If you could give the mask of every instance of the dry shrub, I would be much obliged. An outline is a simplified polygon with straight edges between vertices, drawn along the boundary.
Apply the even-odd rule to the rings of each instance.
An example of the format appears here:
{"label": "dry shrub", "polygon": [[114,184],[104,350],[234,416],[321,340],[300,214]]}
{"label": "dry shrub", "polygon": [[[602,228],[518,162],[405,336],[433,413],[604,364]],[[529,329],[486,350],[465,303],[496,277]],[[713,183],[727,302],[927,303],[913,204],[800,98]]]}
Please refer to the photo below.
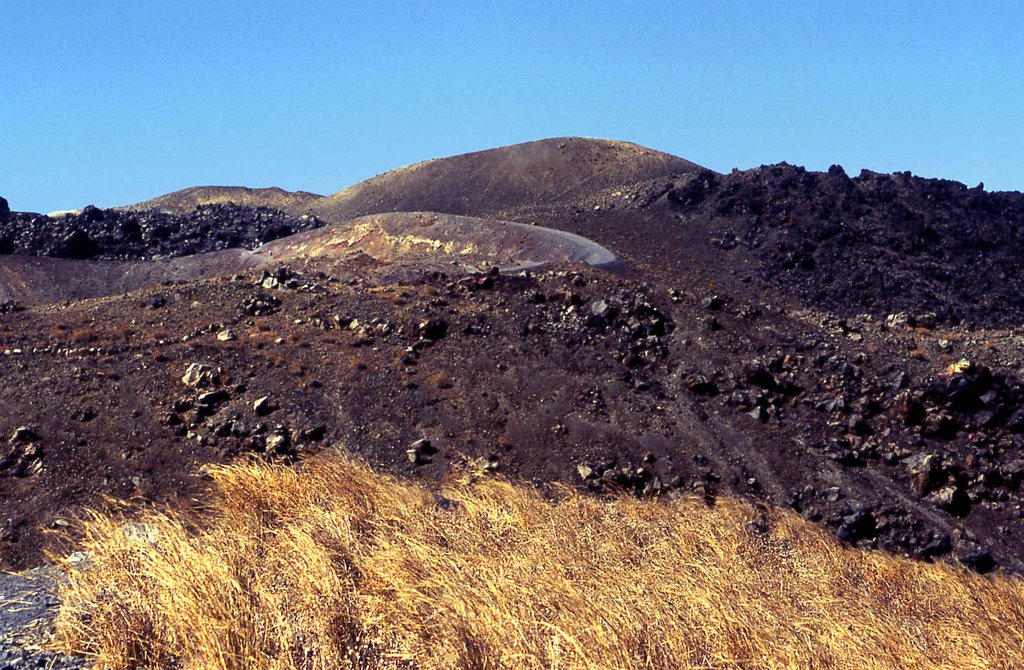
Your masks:
{"label": "dry shrub", "polygon": [[711,508],[695,498],[672,501],[601,500],[564,490],[552,501],[529,489],[491,478],[457,476],[436,492],[378,474],[341,456],[311,460],[296,470],[257,464],[216,469],[214,502],[199,517],[148,514],[139,525],[97,514],[86,522],[84,545],[93,567],[70,570],[58,623],[66,647],[93,653],[112,668],[409,668],[425,669],[555,668],[1024,668],[1024,588],[1018,579],[978,576],[950,566],[924,564],[848,549],[790,512],[770,511],[766,533],[745,522],[762,514],[747,502],[724,499]]}

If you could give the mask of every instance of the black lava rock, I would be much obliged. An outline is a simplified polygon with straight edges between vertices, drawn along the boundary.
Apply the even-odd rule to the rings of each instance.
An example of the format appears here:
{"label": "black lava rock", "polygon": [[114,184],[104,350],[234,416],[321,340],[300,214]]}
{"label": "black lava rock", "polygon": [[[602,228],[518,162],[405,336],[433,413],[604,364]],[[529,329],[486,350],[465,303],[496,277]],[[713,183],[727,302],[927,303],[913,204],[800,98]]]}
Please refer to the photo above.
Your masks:
{"label": "black lava rock", "polygon": [[254,248],[269,241],[322,226],[324,222],[313,216],[294,217],[279,210],[263,207],[243,207],[230,203],[199,206],[185,216],[159,210],[127,211],[86,206],[81,212],[52,217],[28,213],[10,212],[4,200],[0,208],[0,253],[9,253],[81,259],[132,260],[180,256],[232,248]]}

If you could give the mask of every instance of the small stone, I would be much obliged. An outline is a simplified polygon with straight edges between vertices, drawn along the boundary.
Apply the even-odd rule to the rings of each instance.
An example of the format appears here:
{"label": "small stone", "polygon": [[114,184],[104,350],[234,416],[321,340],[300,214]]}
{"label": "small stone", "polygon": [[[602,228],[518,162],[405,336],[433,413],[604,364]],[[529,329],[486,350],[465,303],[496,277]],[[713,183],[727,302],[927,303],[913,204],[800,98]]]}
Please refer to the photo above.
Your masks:
{"label": "small stone", "polygon": [[717,295],[713,295],[703,298],[701,301],[702,306],[706,309],[713,311],[720,310],[725,304],[723,299]]}
{"label": "small stone", "polygon": [[908,325],[910,321],[910,316],[905,312],[901,312],[897,313],[886,315],[886,326],[891,328],[904,327]]}
{"label": "small stone", "polygon": [[188,367],[184,375],[181,379],[182,383],[191,387],[201,387],[215,385],[219,380],[218,371],[210,366],[198,363],[192,363]]}
{"label": "small stone", "polygon": [[971,505],[970,498],[964,490],[953,484],[949,484],[940,488],[928,496],[927,499],[938,507],[948,512],[954,516],[961,517],[965,516],[969,513]]}
{"label": "small stone", "polygon": [[911,489],[917,496],[924,496],[934,489],[941,481],[943,477],[943,471],[941,461],[938,456],[931,454],[920,454],[905,460],[904,465],[909,475]]}
{"label": "small stone", "polygon": [[430,440],[426,438],[422,438],[412,443],[406,451],[407,459],[415,465],[423,465],[431,462],[431,457],[438,452],[432,444]]}
{"label": "small stone", "polygon": [[271,404],[268,396],[264,396],[254,401],[253,406],[253,411],[259,416],[266,416],[273,412],[274,408]]}
{"label": "small stone", "polygon": [[75,551],[65,557],[64,562],[71,567],[78,570],[87,570],[93,566],[93,562],[87,553],[83,551]]}
{"label": "small stone", "polygon": [[38,434],[31,428],[27,426],[19,426],[14,431],[10,438],[10,443],[30,443],[38,441],[40,439]]}
{"label": "small stone", "polygon": [[226,401],[231,397],[226,390],[220,389],[214,391],[210,391],[200,394],[197,399],[197,405],[212,407]]}
{"label": "small stone", "polygon": [[236,339],[236,337],[232,330],[226,329],[217,333],[217,339],[220,341],[232,341]]}
{"label": "small stone", "polygon": [[277,454],[283,454],[287,453],[290,447],[290,440],[288,434],[275,434],[270,436],[266,440],[266,449]]}
{"label": "small stone", "polygon": [[588,466],[582,464],[577,466],[577,471],[579,475],[582,480],[586,480],[590,478],[594,473],[593,469]]}
{"label": "small stone", "polygon": [[915,326],[919,328],[928,329],[934,328],[937,322],[938,318],[936,314],[932,312],[927,312],[915,316],[913,320]]}
{"label": "small stone", "polygon": [[595,300],[590,306],[591,315],[603,319],[610,317],[612,313],[612,309],[606,300]]}
{"label": "small stone", "polygon": [[443,319],[435,317],[419,323],[417,327],[417,333],[426,339],[436,341],[444,338],[448,330],[449,326],[448,322]]}
{"label": "small stone", "polygon": [[714,384],[705,376],[699,373],[692,373],[684,376],[683,383],[686,388],[693,393],[700,395],[714,395],[718,392]]}

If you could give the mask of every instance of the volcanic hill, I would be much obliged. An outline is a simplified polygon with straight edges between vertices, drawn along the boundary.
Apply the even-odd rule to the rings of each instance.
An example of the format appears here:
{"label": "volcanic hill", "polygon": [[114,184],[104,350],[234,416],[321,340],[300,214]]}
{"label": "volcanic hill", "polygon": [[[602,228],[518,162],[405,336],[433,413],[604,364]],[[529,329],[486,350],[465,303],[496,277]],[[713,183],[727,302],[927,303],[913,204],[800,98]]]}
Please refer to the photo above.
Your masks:
{"label": "volcanic hill", "polygon": [[420,163],[389,172],[326,197],[273,190],[193,189],[116,210],[87,209],[57,218],[21,213],[0,213],[0,262],[0,439],[0,502],[9,521],[0,532],[0,563],[12,568],[38,563],[48,535],[84,504],[97,504],[103,495],[185,505],[203,490],[204,466],[247,455],[287,463],[338,446],[399,475],[433,480],[465,460],[516,479],[655,497],[697,491],[709,500],[729,492],[793,508],[850,544],[928,559],[954,558],[978,570],[1024,570],[1024,378],[1024,290],[1020,269],[1024,196],[899,174],[812,172],[783,163],[724,175],[666,154],[617,141],[559,138]]}
{"label": "volcanic hill", "polygon": [[186,188],[123,208],[134,211],[157,210],[187,215],[199,206],[231,203],[246,207],[264,207],[286,211],[298,215],[305,213],[312,204],[324,196],[304,191],[289,192],[279,188],[252,188],[233,186],[206,186]]}

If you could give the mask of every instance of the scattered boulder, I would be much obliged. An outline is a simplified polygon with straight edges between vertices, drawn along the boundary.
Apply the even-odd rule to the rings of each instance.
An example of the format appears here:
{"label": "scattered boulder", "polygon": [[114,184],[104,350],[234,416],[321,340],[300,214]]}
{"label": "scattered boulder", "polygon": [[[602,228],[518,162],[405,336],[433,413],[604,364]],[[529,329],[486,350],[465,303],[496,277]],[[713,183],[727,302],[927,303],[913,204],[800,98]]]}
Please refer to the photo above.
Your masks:
{"label": "scattered boulder", "polygon": [[955,484],[951,483],[938,489],[927,496],[927,500],[941,509],[955,516],[960,517],[966,516],[970,512],[971,504],[970,498],[964,490]]}
{"label": "scattered boulder", "polygon": [[592,316],[603,320],[613,318],[615,311],[614,307],[605,300],[597,300],[590,304],[590,312]]}
{"label": "scattered boulder", "polygon": [[200,407],[214,407],[230,399],[230,395],[225,389],[218,389],[216,390],[208,391],[201,394],[197,397],[196,405]]}
{"label": "scattered boulder", "polygon": [[954,556],[958,561],[976,572],[983,574],[989,573],[996,568],[996,563],[990,552],[977,542],[968,540],[959,542],[954,548]]}
{"label": "scattered boulder", "polygon": [[412,443],[406,451],[406,455],[409,462],[417,466],[427,464],[431,462],[432,458],[438,451],[427,438],[421,438]]}
{"label": "scattered boulder", "polygon": [[258,416],[266,416],[272,413],[275,409],[271,403],[268,396],[263,396],[254,401],[253,408],[254,413]]}
{"label": "scattered boulder", "polygon": [[918,454],[907,459],[903,465],[908,475],[911,489],[918,496],[925,496],[940,484],[944,480],[945,475],[941,460],[936,454]]}
{"label": "scattered boulder", "polygon": [[954,437],[957,433],[958,427],[957,423],[953,416],[944,411],[936,410],[926,411],[925,419],[922,428],[922,434],[933,437],[947,439]]}
{"label": "scattered boulder", "polygon": [[39,441],[40,437],[33,428],[26,426],[18,426],[13,432],[9,440],[10,444],[22,444],[33,443]]}
{"label": "scattered boulder", "polygon": [[712,311],[718,311],[724,306],[725,302],[723,298],[717,295],[704,297],[701,301],[702,306],[706,309]]}
{"label": "scattered boulder", "polygon": [[284,428],[280,428],[277,432],[267,437],[265,443],[267,451],[275,455],[282,456],[294,456],[292,449],[292,445],[290,432]]}
{"label": "scattered boulder", "polygon": [[9,445],[6,451],[0,451],[0,476],[12,476],[20,478],[37,473],[42,467],[43,450],[39,443],[39,435],[32,429],[22,425],[16,429],[9,440]]}
{"label": "scattered boulder", "polygon": [[88,553],[83,551],[73,551],[64,558],[64,563],[75,570],[87,570],[92,568],[94,563]]}
{"label": "scattered boulder", "polygon": [[714,383],[701,373],[689,373],[683,379],[683,385],[689,391],[698,395],[715,395],[718,391]]}
{"label": "scattered boulder", "polygon": [[63,240],[63,245],[62,256],[73,259],[83,260],[93,258],[98,252],[99,248],[96,242],[84,231],[76,228],[71,231]]}
{"label": "scattered boulder", "polygon": [[851,509],[841,519],[836,532],[837,538],[845,542],[852,543],[874,536],[876,529],[876,520],[872,512],[862,509]]}
{"label": "scattered boulder", "polygon": [[246,297],[241,304],[241,309],[246,315],[253,316],[263,316],[275,313],[280,309],[281,304],[281,300],[274,296],[264,293],[258,293]]}
{"label": "scattered boulder", "polygon": [[436,341],[444,338],[447,333],[449,326],[447,321],[439,317],[436,317],[420,322],[417,326],[416,330],[419,335],[427,340]]}
{"label": "scattered boulder", "polygon": [[326,437],[327,431],[327,426],[320,424],[300,430],[300,436],[302,440],[310,442],[320,442]]}
{"label": "scattered boulder", "polygon": [[905,312],[900,312],[896,313],[888,314],[885,321],[886,326],[890,328],[896,328],[905,327],[911,324],[911,317]]}
{"label": "scattered boulder", "polygon": [[925,415],[925,408],[921,400],[919,395],[910,391],[903,391],[895,398],[892,407],[894,413],[906,426],[919,425],[924,421]]}
{"label": "scattered boulder", "polygon": [[187,386],[201,388],[219,385],[221,373],[219,369],[211,366],[198,363],[191,363],[181,379],[182,383]]}

